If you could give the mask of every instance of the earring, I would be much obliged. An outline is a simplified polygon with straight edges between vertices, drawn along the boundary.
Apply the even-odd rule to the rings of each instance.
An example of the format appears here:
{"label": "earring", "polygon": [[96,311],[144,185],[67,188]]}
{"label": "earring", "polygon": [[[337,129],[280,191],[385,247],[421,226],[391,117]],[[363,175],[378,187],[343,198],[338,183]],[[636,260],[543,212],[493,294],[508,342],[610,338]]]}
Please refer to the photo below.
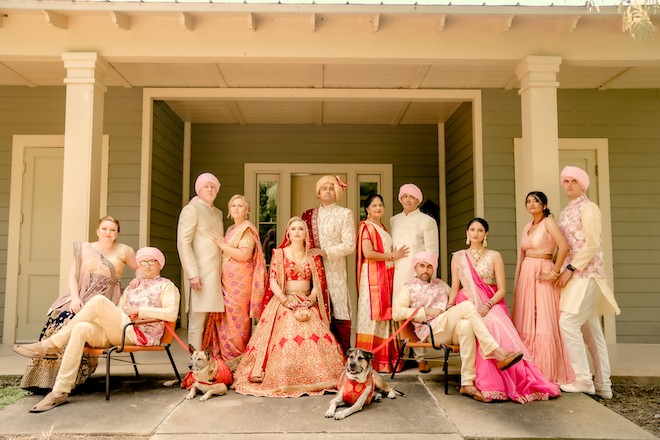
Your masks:
{"label": "earring", "polygon": [[466,236],[466,245],[469,245],[470,244],[470,240],[469,237]]}
{"label": "earring", "polygon": [[483,248],[486,248],[487,246],[487,238],[484,238],[483,243]]}

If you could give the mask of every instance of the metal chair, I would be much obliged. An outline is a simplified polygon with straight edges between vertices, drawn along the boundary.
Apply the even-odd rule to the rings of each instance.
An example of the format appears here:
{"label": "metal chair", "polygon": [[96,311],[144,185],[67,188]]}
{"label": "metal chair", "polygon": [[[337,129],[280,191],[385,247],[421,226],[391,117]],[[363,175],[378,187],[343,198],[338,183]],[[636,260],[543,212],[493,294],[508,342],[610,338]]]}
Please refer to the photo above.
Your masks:
{"label": "metal chair", "polygon": [[[110,367],[113,354],[125,353],[129,354],[137,377],[140,377],[136,361],[134,355],[135,352],[152,352],[165,351],[167,354],[179,384],[181,383],[181,378],[175,364],[170,350],[170,346],[173,340],[173,334],[166,328],[159,345],[153,346],[146,346],[126,345],[126,330],[131,326],[157,322],[161,321],[152,319],[150,320],[140,320],[130,322],[123,326],[121,344],[105,348],[97,348],[86,345],[83,352],[90,356],[99,357],[106,356],[106,376],[105,380],[106,390],[106,401],[110,400]],[[165,325],[173,331],[177,322],[165,322]]]}
{"label": "metal chair", "polygon": [[[457,345],[441,344],[435,342],[431,326],[428,322],[424,324],[429,326],[430,334],[430,342],[424,342],[420,341],[415,333],[413,324],[410,321],[401,331],[397,337],[399,349],[398,356],[391,378],[394,379],[398,367],[401,362],[406,360],[415,359],[411,356],[405,357],[405,352],[406,348],[420,348],[440,350],[444,352],[443,353],[444,390],[445,394],[448,394],[448,362],[450,354],[460,352],[460,347]],[[402,321],[399,325],[403,323]]]}

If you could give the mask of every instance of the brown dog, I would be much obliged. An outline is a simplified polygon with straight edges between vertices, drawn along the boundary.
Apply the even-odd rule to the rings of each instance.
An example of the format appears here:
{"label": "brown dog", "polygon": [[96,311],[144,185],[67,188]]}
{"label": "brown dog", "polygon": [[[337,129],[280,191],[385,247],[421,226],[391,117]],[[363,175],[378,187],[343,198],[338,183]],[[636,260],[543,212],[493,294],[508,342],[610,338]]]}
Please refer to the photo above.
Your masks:
{"label": "brown dog", "polygon": [[[325,417],[340,420],[345,418],[354,413],[359,411],[372,400],[379,402],[383,399],[381,392],[386,392],[388,398],[395,399],[397,395],[406,396],[402,393],[392,388],[383,380],[379,374],[373,372],[372,366],[373,352],[357,348],[351,348],[347,353],[347,359],[345,370],[340,378],[337,396],[331,401],[329,409],[325,412]],[[349,406],[345,409],[336,413],[337,406]]]}
{"label": "brown dog", "polygon": [[217,361],[212,357],[210,347],[203,351],[196,351],[193,346],[189,344],[189,350],[191,354],[189,365],[189,369],[192,371],[195,381],[191,387],[186,399],[191,400],[196,396],[198,390],[204,394],[200,397],[199,401],[205,401],[214,395],[223,395],[227,394],[227,387],[223,382],[218,380],[218,368]]}

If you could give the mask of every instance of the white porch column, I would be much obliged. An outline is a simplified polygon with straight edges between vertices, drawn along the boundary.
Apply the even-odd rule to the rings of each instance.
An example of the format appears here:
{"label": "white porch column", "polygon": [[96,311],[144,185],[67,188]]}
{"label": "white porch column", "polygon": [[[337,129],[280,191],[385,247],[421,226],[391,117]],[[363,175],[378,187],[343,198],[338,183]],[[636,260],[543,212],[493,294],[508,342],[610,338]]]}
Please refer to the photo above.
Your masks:
{"label": "white porch column", "polygon": [[[557,75],[561,61],[561,57],[547,56],[529,56],[520,62],[516,69],[516,73],[521,85],[519,93],[521,98],[522,138],[523,148],[516,160],[516,166],[522,169],[516,171],[516,187],[520,189],[517,193],[524,195],[533,190],[543,191],[548,197],[551,210],[557,215],[560,209],[559,198],[560,194],[559,179],[558,131],[557,108]],[[520,208],[525,200],[516,200],[517,211],[526,216],[525,210]]]}
{"label": "white porch column", "polygon": [[95,232],[99,216],[100,204],[101,153],[103,124],[104,96],[106,89],[104,82],[108,66],[97,53],[63,53],[62,58],[68,74],[64,80],[66,87],[65,133],[64,140],[64,165],[60,265],[60,292],[66,292],[69,272],[72,262],[72,242],[77,241],[86,241],[96,239]]}

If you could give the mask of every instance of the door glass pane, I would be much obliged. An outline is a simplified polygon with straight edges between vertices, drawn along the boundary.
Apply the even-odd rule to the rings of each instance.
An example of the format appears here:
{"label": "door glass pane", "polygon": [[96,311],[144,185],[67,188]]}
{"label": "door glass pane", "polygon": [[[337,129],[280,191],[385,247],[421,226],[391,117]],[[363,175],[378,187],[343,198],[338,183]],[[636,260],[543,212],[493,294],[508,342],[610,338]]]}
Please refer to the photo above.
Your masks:
{"label": "door glass pane", "polygon": [[359,197],[359,204],[360,220],[366,219],[366,213],[363,207],[366,200],[369,196],[380,193],[379,192],[380,176],[374,175],[359,175],[358,177],[360,190]]}
{"label": "door glass pane", "polygon": [[274,180],[259,180],[258,184],[259,192],[259,202],[257,224],[264,253],[267,264],[269,264],[272,254],[272,250],[277,247],[277,220],[278,182]]}

